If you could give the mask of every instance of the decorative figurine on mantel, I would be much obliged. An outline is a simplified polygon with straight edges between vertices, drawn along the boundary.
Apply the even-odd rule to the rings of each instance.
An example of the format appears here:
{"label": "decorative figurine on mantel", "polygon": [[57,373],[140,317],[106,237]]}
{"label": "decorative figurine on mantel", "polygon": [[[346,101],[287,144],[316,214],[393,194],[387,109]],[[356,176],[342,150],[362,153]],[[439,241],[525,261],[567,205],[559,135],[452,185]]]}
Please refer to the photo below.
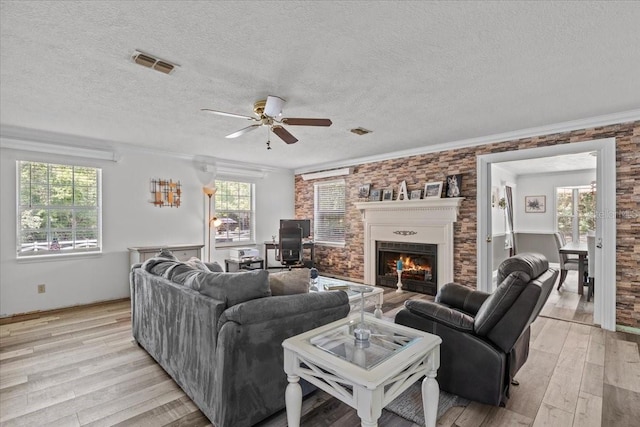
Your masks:
{"label": "decorative figurine on mantel", "polygon": [[397,261],[396,266],[398,278],[397,287],[396,293],[401,293],[403,292],[401,278],[403,267],[402,257]]}

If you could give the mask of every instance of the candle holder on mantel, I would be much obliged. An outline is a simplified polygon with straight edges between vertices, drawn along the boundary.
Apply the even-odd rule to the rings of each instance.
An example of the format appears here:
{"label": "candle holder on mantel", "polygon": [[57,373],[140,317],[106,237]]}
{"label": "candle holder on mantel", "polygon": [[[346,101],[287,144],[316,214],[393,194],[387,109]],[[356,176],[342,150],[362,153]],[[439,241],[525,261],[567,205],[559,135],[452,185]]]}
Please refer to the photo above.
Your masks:
{"label": "candle holder on mantel", "polygon": [[401,278],[403,267],[402,259],[397,260],[397,273],[398,277],[397,288],[396,293],[403,293]]}

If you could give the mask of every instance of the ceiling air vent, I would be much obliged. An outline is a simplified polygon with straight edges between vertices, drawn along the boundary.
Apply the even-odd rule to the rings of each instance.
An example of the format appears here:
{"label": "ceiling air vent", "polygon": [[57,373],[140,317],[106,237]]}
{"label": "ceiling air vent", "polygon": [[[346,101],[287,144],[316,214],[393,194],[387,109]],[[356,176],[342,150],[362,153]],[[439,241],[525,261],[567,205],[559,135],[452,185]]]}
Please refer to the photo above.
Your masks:
{"label": "ceiling air vent", "polygon": [[136,63],[143,66],[154,69],[160,72],[167,74],[171,74],[174,69],[179,65],[173,64],[169,62],[139,51],[135,51],[132,56],[132,60]]}
{"label": "ceiling air vent", "polygon": [[366,129],[361,127],[359,127],[357,128],[351,129],[350,132],[354,133],[361,136],[372,132],[372,131]]}

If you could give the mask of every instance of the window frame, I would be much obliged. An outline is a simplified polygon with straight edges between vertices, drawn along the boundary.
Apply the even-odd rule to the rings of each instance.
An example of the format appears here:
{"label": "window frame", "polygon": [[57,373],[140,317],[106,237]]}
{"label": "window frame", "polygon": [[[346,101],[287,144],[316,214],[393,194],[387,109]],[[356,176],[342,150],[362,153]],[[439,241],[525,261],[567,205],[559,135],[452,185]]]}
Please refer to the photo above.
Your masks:
{"label": "window frame", "polygon": [[[218,241],[218,231],[222,225],[213,230],[214,234],[213,242],[215,248],[229,248],[256,245],[256,232],[255,187],[255,183],[250,181],[234,178],[219,177],[215,179],[214,184],[216,189],[216,193],[214,197],[214,216],[225,223],[223,218],[228,218],[228,216],[221,215],[221,213],[235,213],[240,215],[249,213],[249,222],[250,232],[248,240],[242,240],[226,242],[222,241]],[[245,184],[249,186],[250,198],[250,210],[234,209],[221,209],[221,205],[224,192],[222,183],[234,183]],[[227,239],[229,235],[227,226]]]}
{"label": "window frame", "polygon": [[[346,181],[342,179],[314,183],[314,200],[313,223],[313,235],[314,243],[319,245],[339,247],[345,247],[346,245],[347,224],[346,217]],[[341,215],[341,217],[343,228],[341,239],[326,239],[322,232],[319,231],[324,224],[319,218],[320,211],[319,206],[320,189],[323,187],[330,187],[339,184],[343,186],[343,202],[342,213],[338,210],[332,211],[327,211],[327,213],[335,212],[337,215]]]}
{"label": "window frame", "polygon": [[[102,168],[71,162],[66,163],[56,162],[25,160],[16,160],[16,216],[15,220],[16,228],[16,260],[35,260],[60,257],[68,257],[82,255],[97,255],[102,253],[103,247],[102,224]],[[51,170],[55,167],[72,167],[71,194],[74,199],[78,184],[76,180],[76,169],[89,169],[96,173],[95,193],[95,204],[88,205],[76,204],[75,200],[70,204],[55,204],[51,199],[51,191],[54,186],[51,181]],[[23,164],[36,165],[44,165],[46,169],[46,184],[40,184],[46,187],[47,198],[46,203],[34,205],[32,196],[33,192],[29,195],[29,205],[22,205],[22,168]],[[36,249],[40,246],[37,239],[33,244],[36,250],[28,250],[28,246],[21,241],[24,231],[22,213],[30,209],[35,209],[47,211],[46,218],[46,225],[38,229],[47,234],[46,241],[43,241],[44,248]],[[61,230],[52,226],[50,213],[55,210],[68,211],[72,217],[70,227],[67,231],[74,236],[70,241],[72,248],[51,249],[55,232]],[[80,247],[79,243],[87,239],[78,239],[76,233],[89,230],[85,227],[77,227],[76,222],[77,214],[84,212],[95,213],[96,222],[95,239],[95,246]],[[35,181],[31,176],[27,184],[32,189]]]}
{"label": "window frame", "polygon": [[[595,195],[596,189],[590,185],[577,185],[575,186],[560,186],[555,188],[555,226],[556,230],[564,235],[568,242],[586,242],[587,232],[583,233],[580,232],[580,222],[585,219],[585,215],[581,215],[580,208],[580,192],[591,192]],[[559,215],[558,208],[559,190],[571,190],[571,196],[572,212],[570,216]],[[571,232],[570,239],[566,236],[564,231],[560,230],[559,221],[561,217],[567,217],[571,219]],[[595,219],[595,196],[594,198],[594,221]],[[588,218],[589,214],[587,212],[586,217]]]}

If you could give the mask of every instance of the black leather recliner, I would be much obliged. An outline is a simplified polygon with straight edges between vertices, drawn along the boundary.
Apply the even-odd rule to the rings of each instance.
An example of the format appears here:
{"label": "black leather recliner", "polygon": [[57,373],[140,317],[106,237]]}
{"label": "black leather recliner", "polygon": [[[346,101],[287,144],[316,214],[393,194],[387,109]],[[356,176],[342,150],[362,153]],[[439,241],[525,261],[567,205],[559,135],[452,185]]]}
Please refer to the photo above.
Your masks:
{"label": "black leather recliner", "polygon": [[498,286],[492,294],[474,290],[456,283],[450,283],[443,286],[436,296],[435,302],[420,300],[407,300],[404,307],[395,317],[396,323],[438,335],[442,338],[440,364],[437,379],[442,390],[476,401],[487,404],[504,406],[509,398],[509,388],[515,375],[527,359],[529,351],[530,325],[540,312],[550,293],[558,275],[558,269],[549,268],[546,258],[542,254],[524,253],[505,260],[498,269]]}

